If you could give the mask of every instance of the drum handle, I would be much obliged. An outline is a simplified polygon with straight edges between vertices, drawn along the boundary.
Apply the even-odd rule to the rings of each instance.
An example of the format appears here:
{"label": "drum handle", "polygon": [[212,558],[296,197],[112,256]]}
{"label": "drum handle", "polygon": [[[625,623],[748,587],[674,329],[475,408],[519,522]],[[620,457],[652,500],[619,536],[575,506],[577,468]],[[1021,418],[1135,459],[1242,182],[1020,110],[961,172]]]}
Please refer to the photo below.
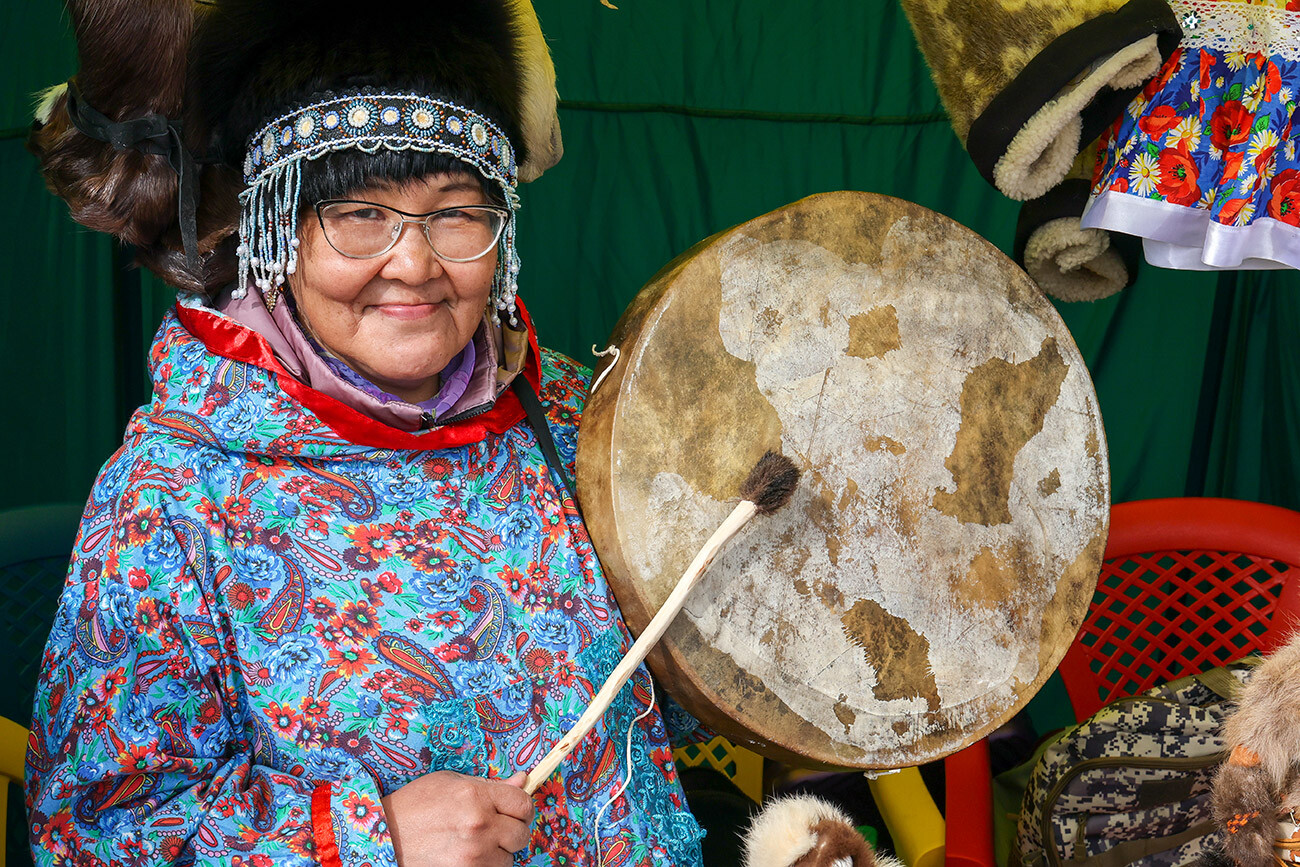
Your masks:
{"label": "drum handle", "polygon": [[526,793],[532,794],[558,767],[607,710],[615,696],[660,639],[683,606],[687,597],[718,553],[758,511],[753,502],[742,500],[699,552],[659,610],[593,698],[587,709],[569,731],[528,775],[523,788]]}
{"label": "drum handle", "polygon": [[602,370],[591,386],[588,393],[590,395],[596,391],[608,375],[618,363],[621,354],[617,346],[611,345],[602,351],[598,351],[594,343],[591,348],[592,355],[603,358],[612,355],[614,360]]}

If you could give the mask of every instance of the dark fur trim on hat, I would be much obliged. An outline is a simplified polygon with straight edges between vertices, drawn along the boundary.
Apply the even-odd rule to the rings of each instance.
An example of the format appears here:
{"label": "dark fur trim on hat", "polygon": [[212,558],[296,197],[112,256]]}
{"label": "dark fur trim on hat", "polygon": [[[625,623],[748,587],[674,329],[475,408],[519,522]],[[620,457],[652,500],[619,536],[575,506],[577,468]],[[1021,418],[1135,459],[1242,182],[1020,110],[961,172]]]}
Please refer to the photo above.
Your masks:
{"label": "dark fur trim on hat", "polygon": [[319,0],[308,4],[292,0],[224,0],[206,17],[195,34],[190,73],[191,114],[187,117],[219,151],[228,165],[240,167],[250,137],[268,121],[324,95],[341,95],[368,87],[387,90],[406,89],[460,102],[501,124],[521,161],[526,158],[521,130],[521,81],[517,62],[518,38],[505,0],[396,0],[368,5],[349,0]]}
{"label": "dark fur trim on hat", "polygon": [[1212,805],[1215,822],[1223,831],[1223,852],[1241,867],[1268,867],[1273,864],[1273,849],[1278,829],[1277,820],[1278,801],[1266,771],[1261,766],[1247,767],[1226,762],[1217,773],[1213,784]]}
{"label": "dark fur trim on hat", "polygon": [[[194,275],[183,269],[184,256],[169,252],[181,246],[177,204],[178,177],[164,156],[146,154],[131,149],[116,151],[111,144],[85,136],[72,125],[66,109],[66,92],[52,90],[28,137],[28,148],[38,157],[48,188],[67,202],[73,220],[92,229],[106,232],[138,248],[140,261],[151,266],[167,283],[200,292],[227,275]],[[174,118],[180,115],[185,86],[187,57],[196,8],[192,0],[72,0],[67,5],[77,42],[79,67],[75,80],[85,102],[116,123],[154,113]],[[199,252],[209,252],[234,231],[237,218],[235,195],[239,178],[224,171],[205,170],[202,179],[203,202],[198,215]]]}

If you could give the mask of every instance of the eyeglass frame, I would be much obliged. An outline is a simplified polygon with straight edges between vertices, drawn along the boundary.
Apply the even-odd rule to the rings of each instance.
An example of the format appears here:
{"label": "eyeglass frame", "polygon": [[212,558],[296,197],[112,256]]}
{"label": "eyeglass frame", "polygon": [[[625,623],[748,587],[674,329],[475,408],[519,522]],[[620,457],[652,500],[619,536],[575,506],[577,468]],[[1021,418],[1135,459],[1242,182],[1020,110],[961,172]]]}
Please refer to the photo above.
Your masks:
{"label": "eyeglass frame", "polygon": [[[490,203],[452,206],[421,214],[414,214],[383,204],[363,200],[341,199],[326,199],[315,203],[314,208],[321,231],[329,246],[341,255],[356,260],[366,260],[380,257],[388,253],[400,242],[407,224],[416,223],[421,224],[426,242],[437,257],[444,261],[460,264],[472,262],[481,259],[497,247],[512,213],[508,208]],[[339,250],[331,241],[323,219],[322,208],[337,204],[358,204],[384,209],[400,215],[399,229],[387,247],[381,251],[367,256],[355,256]],[[454,258],[445,256],[436,249],[429,234],[429,218],[447,212],[467,209],[490,210],[502,217],[494,239],[481,253],[469,258]]]}

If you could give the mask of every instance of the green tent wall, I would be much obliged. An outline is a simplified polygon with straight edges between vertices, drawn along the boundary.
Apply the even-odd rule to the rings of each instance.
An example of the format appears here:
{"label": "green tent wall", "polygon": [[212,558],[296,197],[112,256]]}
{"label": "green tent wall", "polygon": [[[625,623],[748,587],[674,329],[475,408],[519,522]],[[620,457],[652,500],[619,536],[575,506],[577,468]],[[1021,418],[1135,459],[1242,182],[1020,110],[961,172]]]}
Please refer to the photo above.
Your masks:
{"label": "green tent wall", "polygon": [[[1018,209],[980,179],[949,128],[900,8],[885,0],[857,4],[742,0],[623,0],[615,11],[594,0],[536,0],[554,54],[561,88],[565,158],[525,190],[519,230],[523,290],[544,342],[591,364],[590,345],[601,344],[632,295],[663,264],[700,238],[804,196],[833,189],[869,190],[917,201],[971,227],[1007,251]],[[71,224],[63,205],[45,191],[23,143],[34,91],[71,76],[76,61],[60,1],[14,0],[0,14],[0,177],[5,195],[0,236],[0,367],[6,382],[0,449],[6,456],[0,507],[85,498],[97,468],[116,449],[129,409],[144,399],[144,348],[169,301],[167,288],[125,266],[112,242]],[[1300,278],[1293,272],[1183,273],[1145,267],[1136,286],[1105,302],[1058,306],[1093,371],[1109,438],[1114,500],[1201,493],[1300,506],[1300,387],[1297,383]]]}

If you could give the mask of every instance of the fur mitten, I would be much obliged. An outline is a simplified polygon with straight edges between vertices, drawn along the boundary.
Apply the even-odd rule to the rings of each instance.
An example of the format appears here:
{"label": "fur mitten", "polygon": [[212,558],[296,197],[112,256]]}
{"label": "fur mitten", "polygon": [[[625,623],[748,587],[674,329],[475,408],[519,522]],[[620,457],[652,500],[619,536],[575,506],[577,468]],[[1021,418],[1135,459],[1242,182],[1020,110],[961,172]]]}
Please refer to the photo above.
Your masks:
{"label": "fur mitten", "polygon": [[744,843],[745,856],[744,867],[891,867],[903,867],[896,859],[877,855],[854,827],[848,816],[831,804],[814,796],[799,795],[774,800],[756,816],[746,835]]}

